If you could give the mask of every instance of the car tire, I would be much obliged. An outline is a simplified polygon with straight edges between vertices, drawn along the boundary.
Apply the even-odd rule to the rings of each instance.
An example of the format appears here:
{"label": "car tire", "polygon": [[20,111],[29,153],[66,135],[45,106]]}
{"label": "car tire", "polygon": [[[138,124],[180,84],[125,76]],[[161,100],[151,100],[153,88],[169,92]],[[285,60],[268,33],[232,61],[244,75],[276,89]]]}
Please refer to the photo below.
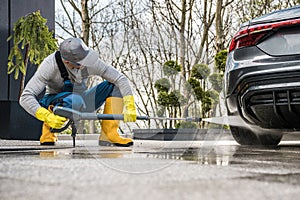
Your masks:
{"label": "car tire", "polygon": [[230,125],[231,132],[233,137],[236,141],[238,143],[241,145],[257,145],[270,146],[270,145],[274,146],[278,145],[281,140],[282,136],[282,134],[270,134],[272,133],[266,134],[267,133],[261,134],[256,134],[252,131],[246,128],[231,126]]}
{"label": "car tire", "polygon": [[281,134],[276,134],[272,133],[274,134],[262,134],[258,135],[259,140],[261,145],[265,145],[264,146],[268,145],[277,146],[280,142],[282,138],[283,135]]}

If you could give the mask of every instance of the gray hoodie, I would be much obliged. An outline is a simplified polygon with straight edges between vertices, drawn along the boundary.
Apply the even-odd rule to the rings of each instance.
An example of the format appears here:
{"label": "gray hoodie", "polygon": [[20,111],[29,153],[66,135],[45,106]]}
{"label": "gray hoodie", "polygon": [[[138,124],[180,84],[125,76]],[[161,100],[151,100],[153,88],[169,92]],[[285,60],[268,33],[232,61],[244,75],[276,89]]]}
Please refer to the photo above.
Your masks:
{"label": "gray hoodie", "polygon": [[[41,107],[39,103],[37,98],[44,90],[46,87],[46,94],[56,94],[62,92],[63,86],[63,78],[62,78],[57,64],[55,58],[55,52],[43,60],[33,77],[29,81],[24,90],[20,98],[19,104],[29,113],[33,116],[35,116],[36,111]],[[94,66],[86,67],[88,75],[98,75],[103,78],[117,86],[120,90],[122,96],[127,96],[133,94],[128,80],[126,77],[111,66],[106,64],[98,58],[98,59]],[[66,68],[69,74],[69,77],[73,83],[81,83],[83,79],[88,77],[82,77],[81,69],[69,69],[67,66]]]}

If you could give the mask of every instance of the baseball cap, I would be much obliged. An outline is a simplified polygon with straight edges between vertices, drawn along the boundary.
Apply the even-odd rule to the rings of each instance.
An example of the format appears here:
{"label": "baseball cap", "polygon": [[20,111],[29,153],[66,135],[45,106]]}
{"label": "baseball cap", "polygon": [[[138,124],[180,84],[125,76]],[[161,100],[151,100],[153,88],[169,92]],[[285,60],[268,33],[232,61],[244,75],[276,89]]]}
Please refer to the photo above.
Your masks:
{"label": "baseball cap", "polygon": [[63,59],[75,63],[79,63],[80,65],[87,66],[93,66],[96,62],[98,59],[98,53],[88,47],[87,46],[81,39],[77,38],[68,38],[61,43],[59,47],[59,50]]}

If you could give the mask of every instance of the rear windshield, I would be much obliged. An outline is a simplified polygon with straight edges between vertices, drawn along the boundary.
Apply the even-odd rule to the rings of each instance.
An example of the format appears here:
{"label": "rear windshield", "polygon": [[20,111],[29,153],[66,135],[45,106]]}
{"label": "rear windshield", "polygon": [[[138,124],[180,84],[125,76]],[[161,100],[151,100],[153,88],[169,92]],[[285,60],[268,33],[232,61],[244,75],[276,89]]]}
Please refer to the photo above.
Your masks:
{"label": "rear windshield", "polygon": [[262,16],[251,20],[251,25],[265,23],[273,22],[278,21],[283,21],[283,20],[299,18],[300,16],[300,6],[296,6],[291,8],[282,10],[278,10]]}
{"label": "rear windshield", "polygon": [[275,56],[289,55],[293,55],[300,54],[300,27],[292,27],[294,28],[289,28],[281,29],[276,32],[272,35],[257,45],[257,47],[268,54]]}

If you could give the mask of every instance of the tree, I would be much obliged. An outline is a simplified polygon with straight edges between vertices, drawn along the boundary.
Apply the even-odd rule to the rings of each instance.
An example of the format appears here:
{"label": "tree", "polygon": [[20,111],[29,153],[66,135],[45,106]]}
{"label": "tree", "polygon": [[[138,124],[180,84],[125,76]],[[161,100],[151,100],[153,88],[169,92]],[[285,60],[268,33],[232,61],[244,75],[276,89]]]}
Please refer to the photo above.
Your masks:
{"label": "tree", "polygon": [[[218,52],[221,50],[225,49],[227,45],[226,42],[226,40],[230,39],[227,37],[226,39],[226,35],[228,35],[228,27],[231,25],[232,17],[227,10],[228,6],[232,4],[235,1],[233,0],[215,0],[218,2],[216,2],[215,21],[215,30],[216,28],[215,35],[216,35],[215,38],[216,39],[215,46],[215,51]],[[226,14],[227,11],[227,16]]]}
{"label": "tree", "polygon": [[216,7],[216,18],[215,22],[216,26],[216,49],[217,53],[220,49],[224,49],[224,45],[223,40],[224,40],[223,31],[223,27],[222,12],[222,8],[223,0],[217,0]]}
{"label": "tree", "polygon": [[[31,62],[32,64],[39,65],[43,61],[45,57],[57,50],[57,40],[53,36],[53,32],[49,30],[46,24],[47,20],[41,16],[40,11],[36,11],[29,14],[18,19],[13,28],[13,34],[7,39],[8,41],[13,40],[13,45],[10,51],[8,58],[8,74],[15,72],[14,77],[16,79],[18,79],[20,71],[22,74],[21,83],[20,85],[19,96],[21,95],[24,89],[25,79],[27,68],[28,62]],[[23,56],[23,50],[25,51]]]}
{"label": "tree", "polygon": [[[210,43],[209,39],[209,35],[210,29],[215,19],[215,13],[213,13],[212,9],[213,5],[213,1],[211,0],[210,1],[204,0],[203,3],[204,4],[198,4],[203,7],[199,8],[196,8],[199,10],[200,16],[197,18],[200,18],[201,22],[202,22],[199,28],[201,31],[199,34],[201,34],[201,39],[199,43],[198,50],[195,55],[194,65],[196,65],[198,63],[204,63],[208,64],[208,52],[204,52],[208,50],[208,44]],[[203,57],[205,55],[206,55],[206,59],[205,61]],[[205,50],[205,45],[207,48]]]}
{"label": "tree", "polygon": [[[163,67],[163,71],[165,75],[169,77],[172,81],[172,89],[170,92],[171,86],[169,79],[165,78],[158,79],[155,83],[155,89],[156,87],[158,93],[157,102],[162,108],[159,110],[166,110],[162,113],[166,113],[168,117],[175,117],[180,116],[181,110],[180,111],[181,107],[187,103],[187,99],[181,94],[180,90],[176,90],[174,89],[175,81],[175,77],[181,70],[181,66],[176,63],[178,62],[170,60],[164,63]],[[168,124],[169,124],[169,128],[174,128],[173,126],[176,122],[169,121]]]}
{"label": "tree", "polygon": [[208,77],[211,71],[209,67],[207,66],[209,65],[203,64],[197,64],[193,66],[192,70],[191,77],[198,79],[201,81],[201,86],[205,91],[205,81]]}
{"label": "tree", "polygon": [[[213,100],[212,111],[214,116],[217,108],[217,104],[219,103],[220,99],[220,94],[223,89],[223,83],[224,79],[223,75],[224,75],[228,51],[226,50],[222,50],[216,54],[214,60],[215,67],[214,68],[217,72],[209,76],[209,80],[212,85],[213,90],[210,93],[210,95],[214,101]],[[221,104],[219,104],[219,109],[221,113]]]}

